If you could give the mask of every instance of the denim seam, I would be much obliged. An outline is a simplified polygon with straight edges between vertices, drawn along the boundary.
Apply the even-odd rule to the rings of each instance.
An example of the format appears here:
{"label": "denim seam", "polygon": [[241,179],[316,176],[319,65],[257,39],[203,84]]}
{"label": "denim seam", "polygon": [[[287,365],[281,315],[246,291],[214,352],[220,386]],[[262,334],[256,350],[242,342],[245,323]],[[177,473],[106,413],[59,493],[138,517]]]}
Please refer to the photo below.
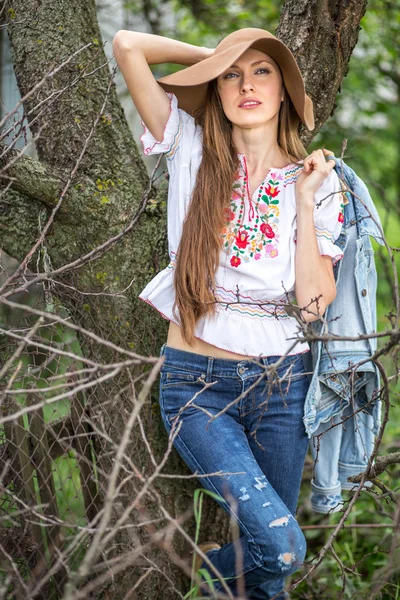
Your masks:
{"label": "denim seam", "polygon": [[[307,377],[305,371],[307,370],[303,368],[300,372],[291,374],[283,378],[289,367],[282,373],[282,376],[279,376],[279,373],[277,372],[278,377],[280,378],[282,383],[286,381],[295,381],[301,377]],[[247,381],[253,378],[255,379],[260,377],[264,373],[260,372],[261,373],[254,373],[240,376],[239,379],[242,381]],[[269,377],[266,373],[265,380],[268,384]],[[280,371],[282,367],[279,367]]]}
{"label": "denim seam", "polygon": [[[199,370],[186,370],[179,367],[179,371],[178,371],[178,367],[169,363],[165,363],[162,367],[160,373],[167,372],[174,372],[179,373],[177,372],[188,373],[192,374],[200,378],[203,372]],[[216,372],[213,369],[212,377],[216,379],[241,379],[237,374],[233,375],[226,375],[222,373]],[[168,371],[168,367],[171,368],[171,371]],[[172,371],[175,369],[177,371]]]}

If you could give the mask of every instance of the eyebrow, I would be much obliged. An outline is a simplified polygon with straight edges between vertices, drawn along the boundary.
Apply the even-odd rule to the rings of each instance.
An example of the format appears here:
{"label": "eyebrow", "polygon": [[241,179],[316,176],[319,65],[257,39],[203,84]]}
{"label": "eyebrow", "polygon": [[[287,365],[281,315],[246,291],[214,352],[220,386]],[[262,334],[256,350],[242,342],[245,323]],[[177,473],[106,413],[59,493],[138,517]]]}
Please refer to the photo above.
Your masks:
{"label": "eyebrow", "polygon": [[[254,66],[264,62],[266,62],[272,66],[274,66],[273,63],[272,63],[266,59],[261,59],[263,60],[256,61],[250,64],[252,65],[249,66]],[[239,68],[238,65],[234,64],[229,67],[230,68]]]}

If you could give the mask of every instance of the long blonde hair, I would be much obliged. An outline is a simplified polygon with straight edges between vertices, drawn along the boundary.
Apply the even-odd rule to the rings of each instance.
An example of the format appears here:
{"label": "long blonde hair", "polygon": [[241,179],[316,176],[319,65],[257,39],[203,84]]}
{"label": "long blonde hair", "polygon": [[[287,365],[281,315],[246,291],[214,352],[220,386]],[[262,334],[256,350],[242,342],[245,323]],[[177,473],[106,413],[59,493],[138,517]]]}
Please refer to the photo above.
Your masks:
{"label": "long blonde hair", "polygon": [[[239,159],[232,140],[232,125],[225,115],[217,88],[217,79],[209,81],[205,103],[194,113],[194,118],[203,129],[202,160],[197,173],[196,182],[183,226],[181,239],[177,253],[174,281],[175,291],[174,309],[178,308],[180,320],[182,337],[188,344],[193,345],[195,324],[201,316],[215,312],[215,299],[212,291],[215,286],[215,273],[218,266],[221,247],[221,232],[225,224],[226,216],[225,212],[230,202],[235,174],[239,167]],[[278,144],[289,160],[296,161],[306,157],[307,152],[300,139],[298,131],[299,119],[288,93],[284,87],[284,99],[280,107],[278,130]]]}

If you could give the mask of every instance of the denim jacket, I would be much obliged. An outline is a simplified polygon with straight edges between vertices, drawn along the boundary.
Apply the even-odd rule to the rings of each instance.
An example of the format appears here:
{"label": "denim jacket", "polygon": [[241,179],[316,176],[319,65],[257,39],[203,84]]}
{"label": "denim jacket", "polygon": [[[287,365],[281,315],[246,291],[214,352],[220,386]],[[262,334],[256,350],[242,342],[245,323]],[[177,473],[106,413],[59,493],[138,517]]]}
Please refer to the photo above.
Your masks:
{"label": "denim jacket", "polygon": [[[381,401],[378,396],[380,385],[380,375],[377,366],[367,359],[376,351],[377,338],[370,338],[366,340],[329,342],[311,341],[307,369],[311,381],[305,401],[303,420],[307,434],[310,438],[310,448],[314,459],[319,458],[314,465],[311,500],[312,508],[318,512],[330,512],[341,509],[341,489],[351,489],[355,487],[346,477],[365,471],[381,421]],[[341,234],[335,243],[343,250],[344,256],[333,268],[337,291],[335,300],[327,307],[324,316],[327,322],[327,330],[319,320],[310,324],[316,334],[327,333],[342,336],[354,337],[376,332],[376,299],[377,275],[370,235],[380,244],[384,245],[381,222],[366,185],[347,164],[335,157],[336,164],[335,169],[344,186],[345,192],[348,202],[344,207],[344,220]],[[348,367],[356,365],[361,361],[366,361],[353,369]],[[354,410],[364,408],[353,416]]]}

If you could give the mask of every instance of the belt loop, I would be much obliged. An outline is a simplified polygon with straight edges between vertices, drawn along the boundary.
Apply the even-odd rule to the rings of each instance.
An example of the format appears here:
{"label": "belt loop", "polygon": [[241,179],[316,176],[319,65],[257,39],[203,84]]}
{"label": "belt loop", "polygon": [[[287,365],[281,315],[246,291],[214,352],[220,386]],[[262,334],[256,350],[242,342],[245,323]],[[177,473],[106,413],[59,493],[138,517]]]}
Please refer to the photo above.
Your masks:
{"label": "belt loop", "polygon": [[161,348],[160,353],[160,357],[164,355],[165,353],[165,351],[166,343],[164,343]]}
{"label": "belt loop", "polygon": [[208,360],[207,370],[206,381],[207,383],[211,381],[212,377],[213,365],[214,361],[214,357],[210,357],[209,355]]}

